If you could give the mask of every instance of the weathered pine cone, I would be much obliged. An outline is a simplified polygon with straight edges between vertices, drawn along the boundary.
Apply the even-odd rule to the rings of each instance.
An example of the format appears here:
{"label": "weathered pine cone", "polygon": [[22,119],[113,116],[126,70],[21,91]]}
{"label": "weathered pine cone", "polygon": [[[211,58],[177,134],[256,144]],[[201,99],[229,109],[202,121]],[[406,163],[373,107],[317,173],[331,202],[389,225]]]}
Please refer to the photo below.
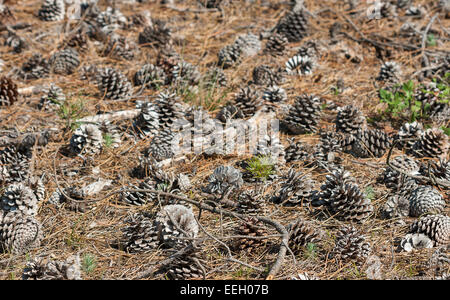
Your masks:
{"label": "weathered pine cone", "polygon": [[447,245],[450,243],[450,217],[445,215],[436,214],[432,215],[426,216],[416,221],[410,225],[410,233],[422,233],[427,235],[433,242],[434,246]]}
{"label": "weathered pine cone", "polygon": [[35,258],[27,262],[26,266],[23,271],[22,276],[22,280],[82,280],[81,271],[81,265],[79,256],[70,256],[67,260],[63,261],[59,261],[47,260],[43,258]]}
{"label": "weathered pine cone", "polygon": [[440,193],[431,186],[421,186],[416,189],[411,193],[409,197],[410,207],[410,216],[417,217],[426,214],[434,213],[435,214],[440,213],[444,210],[446,203]]}
{"label": "weathered pine cone", "polygon": [[299,254],[309,243],[315,243],[321,240],[321,235],[320,231],[316,229],[313,225],[303,219],[299,218],[293,223],[288,226],[289,236],[289,247],[295,254]]}
{"label": "weathered pine cone", "polygon": [[22,183],[16,183],[7,187],[4,192],[1,198],[0,206],[2,210],[6,212],[15,211],[20,211],[23,215],[30,216],[36,216],[38,208],[38,201],[33,191],[28,187]]}
{"label": "weathered pine cone", "polygon": [[306,95],[296,97],[295,103],[291,107],[287,115],[282,122],[293,134],[304,134],[310,132],[316,132],[321,112],[320,101],[318,97]]}
{"label": "weathered pine cone", "polygon": [[239,170],[231,166],[220,166],[215,169],[212,175],[208,179],[209,183],[207,187],[205,188],[205,192],[213,194],[217,193],[222,194],[230,188],[237,188],[241,187],[243,183],[242,174]]}
{"label": "weathered pine cone", "polygon": [[19,96],[17,85],[9,78],[3,76],[1,77],[0,78],[0,107],[3,106],[9,106],[11,105],[18,100],[18,96]]}
{"label": "weathered pine cone", "polygon": [[361,235],[354,227],[345,226],[340,228],[337,234],[336,238],[335,245],[331,253],[332,257],[345,261],[353,260],[357,262],[357,263],[364,262],[370,253],[371,252],[371,248],[370,244],[365,241],[365,236]]}
{"label": "weathered pine cone", "polygon": [[21,254],[35,248],[39,247],[43,236],[41,225],[33,216],[28,216],[24,215],[19,211],[14,211],[8,212],[0,211],[0,243],[4,251],[10,251],[14,254]]}

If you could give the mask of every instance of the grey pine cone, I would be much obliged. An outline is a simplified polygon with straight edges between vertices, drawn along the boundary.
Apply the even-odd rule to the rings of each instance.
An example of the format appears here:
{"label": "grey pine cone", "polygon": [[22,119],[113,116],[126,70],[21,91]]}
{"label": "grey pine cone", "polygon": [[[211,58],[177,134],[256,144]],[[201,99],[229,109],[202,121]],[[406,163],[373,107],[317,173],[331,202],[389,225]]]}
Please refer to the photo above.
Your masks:
{"label": "grey pine cone", "polygon": [[304,95],[296,97],[295,103],[291,106],[287,115],[282,122],[293,134],[303,134],[307,133],[316,132],[321,112],[320,101],[318,97],[307,95]]}
{"label": "grey pine cone", "polygon": [[440,193],[432,187],[428,186],[421,186],[414,190],[409,197],[410,207],[410,216],[417,217],[425,214],[436,213],[441,213],[445,207],[446,203]]}

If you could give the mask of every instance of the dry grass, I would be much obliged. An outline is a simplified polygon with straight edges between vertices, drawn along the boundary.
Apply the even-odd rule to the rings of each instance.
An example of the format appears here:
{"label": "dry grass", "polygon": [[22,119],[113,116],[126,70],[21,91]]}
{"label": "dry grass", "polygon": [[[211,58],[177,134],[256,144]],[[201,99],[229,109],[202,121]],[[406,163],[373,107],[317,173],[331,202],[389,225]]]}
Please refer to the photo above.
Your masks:
{"label": "dry grass", "polygon": [[[162,250],[146,254],[129,254],[110,245],[121,236],[124,217],[139,210],[157,211],[160,207],[150,204],[140,207],[132,207],[121,204],[116,195],[88,204],[83,213],[56,207],[46,202],[41,204],[38,216],[43,225],[45,237],[40,248],[25,255],[0,254],[1,279],[18,279],[27,260],[37,255],[51,256],[59,260],[78,253],[82,258],[89,254],[95,258],[95,269],[82,275],[87,279],[131,279],[166,257]],[[93,182],[99,177],[114,180],[114,191],[135,181],[128,173],[140,152],[149,142],[145,140],[138,142],[124,141],[118,149],[108,149],[89,160],[62,155],[58,150],[68,144],[72,133],[66,122],[54,112],[45,112],[35,109],[42,93],[21,97],[19,102],[0,111],[0,125],[2,129],[16,128],[22,132],[53,128],[58,129],[47,146],[37,151],[33,166],[35,174],[46,176],[47,197],[57,189],[55,174],[61,186],[84,185]],[[202,73],[217,60],[217,53],[224,46],[234,41],[237,35],[249,32],[256,34],[275,25],[278,19],[289,7],[281,1],[257,1],[250,3],[235,1],[224,7],[222,12],[181,12],[148,0],[148,4],[119,5],[122,12],[126,17],[137,11],[148,9],[153,17],[169,21],[174,33],[175,47],[185,60],[198,66]],[[356,64],[342,56],[334,45],[322,49],[318,67],[311,76],[292,77],[283,85],[290,99],[303,92],[315,94],[340,105],[352,104],[358,107],[369,117],[376,116],[381,108],[374,83],[382,62],[377,58],[373,47],[341,37],[344,48],[354,52],[363,60]],[[285,226],[300,216],[312,220],[326,232],[326,238],[317,244],[317,252],[312,255],[306,251],[294,259],[288,252],[276,279],[286,279],[298,273],[307,272],[323,279],[364,279],[366,265],[344,264],[326,258],[333,246],[336,229],[343,223],[331,218],[317,215],[317,211],[303,207],[287,208],[268,203],[264,213]],[[291,44],[289,54],[279,58],[261,55],[248,58],[239,65],[225,71],[229,81],[228,87],[218,90],[210,100],[203,90],[190,104],[200,104],[216,113],[219,106],[232,99],[238,88],[246,85],[255,66],[263,64],[282,66],[298,46],[309,40],[315,40],[327,45],[329,28],[335,22],[340,22],[350,36],[361,38],[342,17],[347,13],[341,1],[307,1],[306,6],[310,12],[318,12],[327,8],[332,10],[310,18],[311,34],[299,44]],[[433,272],[425,265],[435,249],[428,249],[407,253],[394,252],[394,241],[407,232],[407,226],[394,226],[392,220],[382,220],[375,214],[357,228],[365,233],[375,254],[381,259],[383,279],[412,277]],[[0,46],[1,57],[5,62],[4,74],[19,65],[37,51],[50,56],[65,36],[57,31],[59,22],[42,22],[35,16],[42,1],[31,0],[8,4],[18,21],[31,24],[31,28],[17,31],[31,45],[21,55],[12,54],[7,47]],[[115,111],[133,108],[135,97],[128,101],[108,101],[101,98],[95,85],[80,80],[77,72],[69,76],[58,76],[26,82],[17,81],[19,88],[46,84],[53,82],[63,88],[70,102],[83,100],[85,115],[94,115],[98,111]],[[206,238],[202,246],[206,261],[207,279],[263,279],[267,274],[237,263],[226,261],[226,253],[221,245],[200,232],[200,238]],[[362,190],[371,185],[375,195],[373,202],[376,213],[385,201],[389,190],[375,182],[387,158],[359,159],[343,154],[343,165],[357,180]],[[168,170],[190,174],[196,171],[191,180],[195,188],[191,194],[197,195],[199,187],[206,183],[206,179],[219,164],[233,165],[245,157],[191,157],[189,161],[169,166]],[[95,45],[91,42],[89,51],[82,55],[82,65],[95,63],[120,68],[130,79],[144,62],[153,62],[158,54],[154,48],[140,48],[140,55],[133,61],[117,60],[101,57],[95,52]],[[265,246],[250,253],[232,253],[236,259],[260,269],[268,270],[275,260],[279,246],[279,238],[267,238]],[[365,36],[383,35],[392,38],[406,19],[402,18],[374,20],[370,21],[363,17],[354,17],[353,21]],[[237,223],[236,218],[225,217],[221,221],[219,215],[203,211],[200,221],[207,231],[219,239],[233,234]],[[387,47],[391,52],[390,60],[395,60],[402,65],[405,80],[420,67],[420,50],[408,51]],[[439,22],[435,22],[432,27],[443,38],[433,50],[448,50],[448,38],[443,29],[450,26],[449,21],[441,13]],[[392,132],[399,128],[388,119],[370,125]],[[298,163],[296,169],[310,173],[318,183],[324,181],[326,173],[308,170]],[[303,135],[295,138],[313,146],[318,140],[318,135]],[[119,31],[117,31],[135,42],[140,30]],[[341,79],[347,89],[336,95],[330,90]],[[327,115],[321,120],[320,127],[325,128],[333,124],[334,115]],[[430,11],[428,15],[414,22],[422,27],[426,26],[434,12]],[[183,1],[179,8],[198,9],[194,1]],[[268,197],[280,187],[268,185],[265,192]],[[66,176],[68,170],[80,170],[81,165],[84,171],[74,176]],[[154,95],[156,91],[144,90],[140,98]],[[280,167],[280,172],[284,173],[290,165]],[[275,230],[268,228],[268,234],[278,234]],[[285,145],[287,136],[283,134],[281,139]],[[424,5],[430,1],[414,1]],[[164,275],[157,275],[154,279],[163,279]],[[102,8],[107,1],[98,1]],[[411,223],[414,218],[407,218],[406,223]],[[262,2],[274,4],[265,7]],[[93,175],[93,168],[100,172]]]}

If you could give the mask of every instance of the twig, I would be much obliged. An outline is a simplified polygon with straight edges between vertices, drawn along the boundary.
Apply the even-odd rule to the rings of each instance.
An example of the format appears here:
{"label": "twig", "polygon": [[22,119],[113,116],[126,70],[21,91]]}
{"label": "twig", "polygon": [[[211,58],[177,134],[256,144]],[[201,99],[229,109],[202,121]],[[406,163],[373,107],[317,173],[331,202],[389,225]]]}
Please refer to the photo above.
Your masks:
{"label": "twig", "polygon": [[232,253],[230,249],[227,244],[217,238],[208,232],[207,231],[200,223],[195,217],[195,219],[200,228],[207,236],[224,246],[227,251],[227,256],[228,254],[227,260],[233,262],[241,264],[245,266],[256,270],[260,272],[261,272],[265,271],[261,269],[250,265],[246,263],[236,259],[232,256]]}
{"label": "twig", "polygon": [[85,117],[78,120],[78,122],[89,123],[97,123],[105,121],[115,121],[129,119],[136,118],[134,117],[138,116],[141,110],[139,109],[131,109],[133,110],[118,111],[118,112],[102,114],[98,115]]}
{"label": "twig", "polygon": [[188,253],[193,249],[194,245],[192,243],[180,250],[175,253],[168,258],[164,260],[157,263],[157,266],[154,265],[148,269],[140,273],[134,278],[135,280],[140,279],[146,278],[151,276],[155,273],[156,269],[158,269],[168,265],[174,261],[176,259]]}
{"label": "twig", "polygon": [[430,30],[431,26],[434,22],[438,15],[439,14],[435,14],[428,23],[423,33],[422,34],[422,38],[421,49],[423,61],[425,62],[425,67],[428,67],[429,65],[428,57],[426,55],[425,51],[427,35],[429,30]]}

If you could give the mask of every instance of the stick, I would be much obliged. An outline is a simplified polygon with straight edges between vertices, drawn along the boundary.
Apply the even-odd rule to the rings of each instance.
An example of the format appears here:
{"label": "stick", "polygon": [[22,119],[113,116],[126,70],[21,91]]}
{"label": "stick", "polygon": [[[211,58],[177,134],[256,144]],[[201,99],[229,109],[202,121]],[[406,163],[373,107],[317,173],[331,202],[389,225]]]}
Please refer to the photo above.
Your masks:
{"label": "stick", "polygon": [[103,114],[92,116],[85,117],[78,120],[78,122],[91,123],[97,123],[105,121],[116,121],[121,120],[130,119],[134,118],[138,116],[141,110],[139,109],[134,109],[130,110],[120,111],[116,112]]}

